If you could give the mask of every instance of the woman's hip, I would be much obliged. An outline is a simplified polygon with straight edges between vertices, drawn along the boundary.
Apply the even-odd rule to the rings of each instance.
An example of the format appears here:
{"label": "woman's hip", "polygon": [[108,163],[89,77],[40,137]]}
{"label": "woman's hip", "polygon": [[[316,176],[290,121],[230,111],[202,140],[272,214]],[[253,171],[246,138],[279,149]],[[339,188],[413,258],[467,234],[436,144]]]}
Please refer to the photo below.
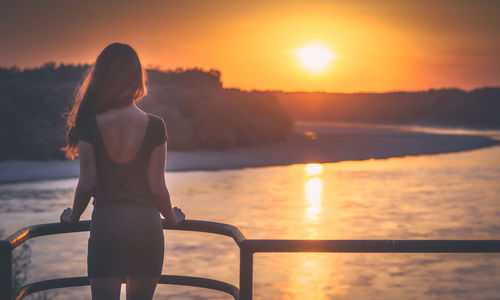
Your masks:
{"label": "woman's hip", "polygon": [[122,240],[134,240],[139,243],[142,240],[147,240],[163,238],[163,229],[160,214],[156,208],[144,206],[120,205],[109,205],[111,206],[94,207],[92,214],[90,229],[90,237],[109,239],[117,241]]}

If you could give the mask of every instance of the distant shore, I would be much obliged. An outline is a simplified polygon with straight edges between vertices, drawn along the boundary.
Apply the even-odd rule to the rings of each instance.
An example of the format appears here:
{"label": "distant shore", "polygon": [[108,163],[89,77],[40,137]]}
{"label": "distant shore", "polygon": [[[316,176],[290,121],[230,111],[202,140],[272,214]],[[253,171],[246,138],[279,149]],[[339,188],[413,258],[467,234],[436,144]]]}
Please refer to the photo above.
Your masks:
{"label": "distant shore", "polygon": [[[179,152],[169,151],[167,155],[167,172],[176,171],[215,170],[311,163],[322,163],[357,160],[375,159],[416,155],[445,153],[476,149],[496,145],[498,141],[487,136],[463,134],[440,134],[407,130],[398,130],[391,128],[374,128],[358,126],[332,125],[310,122],[298,122],[292,136],[283,142],[260,146],[245,148],[238,148],[222,151],[201,151]],[[77,177],[79,170],[78,161],[61,161],[10,161],[0,162],[0,183],[56,179]]]}

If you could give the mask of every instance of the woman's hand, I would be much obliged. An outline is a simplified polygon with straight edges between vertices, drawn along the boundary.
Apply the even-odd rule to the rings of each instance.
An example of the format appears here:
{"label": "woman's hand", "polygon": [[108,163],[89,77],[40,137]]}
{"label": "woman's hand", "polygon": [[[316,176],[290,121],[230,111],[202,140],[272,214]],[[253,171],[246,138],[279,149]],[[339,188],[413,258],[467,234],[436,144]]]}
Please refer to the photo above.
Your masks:
{"label": "woman's hand", "polygon": [[182,211],[182,210],[177,207],[174,207],[173,210],[174,215],[175,219],[175,224],[171,224],[175,226],[179,224],[185,220],[185,215]]}
{"label": "woman's hand", "polygon": [[62,213],[61,212],[60,221],[63,223],[73,224],[77,222],[78,221],[72,220],[72,209],[68,207],[69,208],[64,209]]}

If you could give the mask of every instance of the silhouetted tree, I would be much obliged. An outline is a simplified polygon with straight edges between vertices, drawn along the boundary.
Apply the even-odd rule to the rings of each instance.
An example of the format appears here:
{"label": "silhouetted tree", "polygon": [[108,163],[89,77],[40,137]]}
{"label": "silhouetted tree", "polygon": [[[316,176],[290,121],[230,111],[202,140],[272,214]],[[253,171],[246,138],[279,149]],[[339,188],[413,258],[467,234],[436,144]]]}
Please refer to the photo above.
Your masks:
{"label": "silhouetted tree", "polygon": [[[290,117],[272,94],[223,89],[220,71],[195,69],[177,69],[173,71],[148,70],[149,94],[139,105],[145,110],[162,116],[166,122],[170,139],[169,146],[170,150],[223,149],[232,147],[256,145],[285,139],[292,130],[293,123]],[[38,68],[21,70],[16,67],[0,69],[0,160],[17,159],[43,160],[48,159],[64,159],[64,153],[59,150],[64,144],[64,112],[68,110],[75,88],[90,65],[58,65],[50,61]]]}
{"label": "silhouetted tree", "polygon": [[467,92],[459,89],[449,89],[431,90],[419,92],[364,93],[351,94],[333,93],[317,93],[297,92],[293,93],[273,92],[290,113],[294,119],[309,120],[322,120],[342,122],[386,123],[393,124],[411,124],[481,127],[500,127],[500,88],[486,87]]}

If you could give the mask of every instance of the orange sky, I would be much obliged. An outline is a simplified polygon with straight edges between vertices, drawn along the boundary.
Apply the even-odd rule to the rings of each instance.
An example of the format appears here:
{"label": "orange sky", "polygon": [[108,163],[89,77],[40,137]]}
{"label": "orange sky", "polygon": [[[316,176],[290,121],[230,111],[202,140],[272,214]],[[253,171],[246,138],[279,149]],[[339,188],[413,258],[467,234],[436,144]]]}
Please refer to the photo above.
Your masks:
{"label": "orange sky", "polygon": [[[9,67],[15,65],[26,67],[38,66],[48,61],[68,63],[91,62],[108,43],[117,41],[131,44],[138,52],[145,66],[156,66],[162,69],[196,67],[220,69],[225,87],[237,87],[245,89],[357,92],[365,91],[421,90],[430,88],[453,87],[468,89],[485,86],[500,85],[500,1],[341,1],[215,1],[209,0],[191,1],[138,1],[126,0],[102,1],[64,0],[42,1],[33,0],[4,2],[0,11],[0,65]],[[332,51],[335,57],[322,73],[311,74],[299,63],[294,50],[310,44],[320,44]]]}

